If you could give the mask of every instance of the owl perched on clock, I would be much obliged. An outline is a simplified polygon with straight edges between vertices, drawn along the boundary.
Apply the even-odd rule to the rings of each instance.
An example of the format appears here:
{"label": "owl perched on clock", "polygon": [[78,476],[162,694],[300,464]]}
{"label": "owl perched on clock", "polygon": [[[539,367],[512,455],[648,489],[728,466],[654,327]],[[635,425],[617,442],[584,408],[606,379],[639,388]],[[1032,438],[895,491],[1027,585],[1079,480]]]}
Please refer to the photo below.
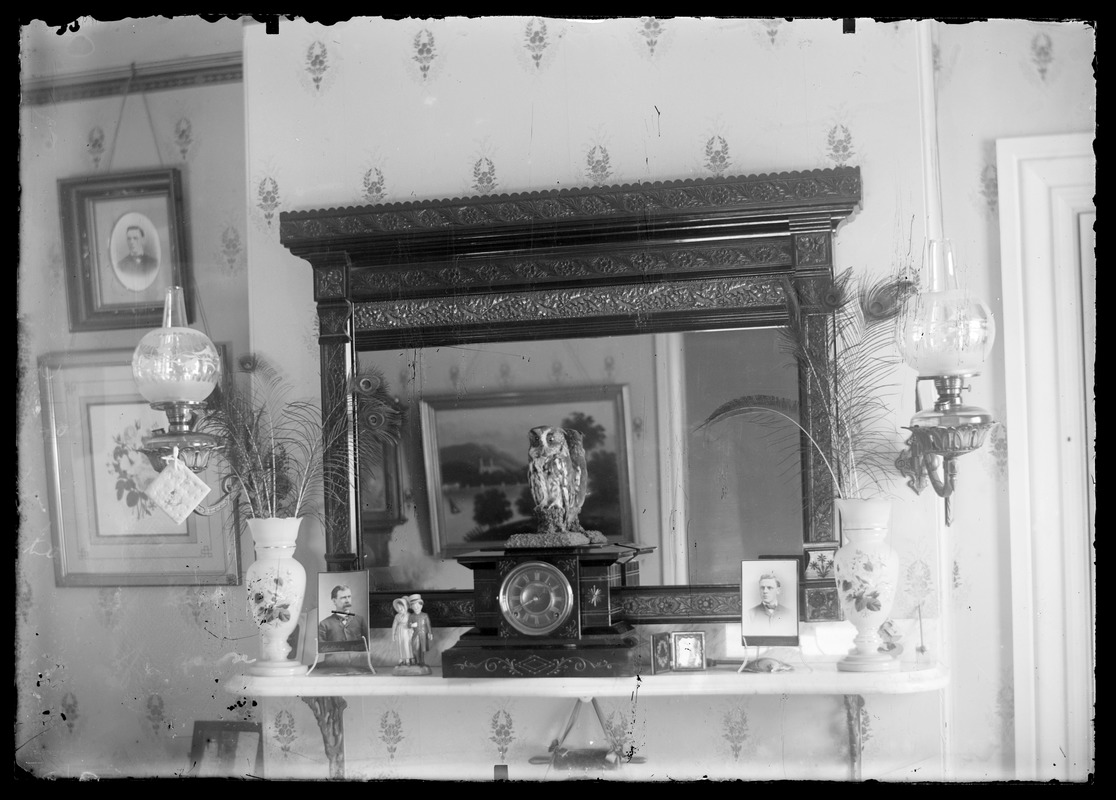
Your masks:
{"label": "owl perched on clock", "polygon": [[[537,426],[529,430],[528,470],[529,482],[536,507],[540,533],[554,533],[581,529],[576,515],[584,498],[584,487],[586,480],[584,450],[579,436],[570,436],[571,431],[556,426]],[[571,448],[571,438],[575,442]]]}

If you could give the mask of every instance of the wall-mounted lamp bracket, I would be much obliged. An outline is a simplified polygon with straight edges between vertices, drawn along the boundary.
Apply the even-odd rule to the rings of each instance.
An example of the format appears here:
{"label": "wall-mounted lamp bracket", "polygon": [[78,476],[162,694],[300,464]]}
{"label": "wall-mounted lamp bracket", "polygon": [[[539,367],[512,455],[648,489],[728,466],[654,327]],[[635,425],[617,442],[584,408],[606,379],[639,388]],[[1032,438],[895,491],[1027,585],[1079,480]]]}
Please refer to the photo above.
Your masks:
{"label": "wall-mounted lamp bracket", "polygon": [[[956,458],[982,447],[988,433],[995,424],[988,412],[976,407],[963,405],[960,398],[966,376],[935,376],[916,379],[916,407],[918,411],[907,429],[912,433],[905,443],[906,447],[896,459],[895,464],[900,473],[907,478],[907,484],[916,494],[920,494],[929,482],[937,495],[945,500],[945,519],[947,527],[952,524],[952,510],[951,499],[955,486],[957,471]],[[918,391],[918,381],[933,380],[939,394],[933,410],[922,411]]]}

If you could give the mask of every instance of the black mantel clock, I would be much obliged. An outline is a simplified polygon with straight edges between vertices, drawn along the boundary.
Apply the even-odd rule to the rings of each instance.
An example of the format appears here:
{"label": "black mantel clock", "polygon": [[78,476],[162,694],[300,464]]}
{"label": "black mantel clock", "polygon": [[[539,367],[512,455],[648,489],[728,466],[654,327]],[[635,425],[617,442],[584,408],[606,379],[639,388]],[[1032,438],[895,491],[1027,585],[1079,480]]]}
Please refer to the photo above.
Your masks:
{"label": "black mantel clock", "polygon": [[637,640],[633,626],[625,620],[615,587],[638,584],[637,555],[652,552],[653,547],[610,545],[555,547],[527,547],[475,551],[456,557],[459,562],[473,571],[475,627],[464,633],[457,644],[442,653],[443,677],[633,677],[639,670]]}

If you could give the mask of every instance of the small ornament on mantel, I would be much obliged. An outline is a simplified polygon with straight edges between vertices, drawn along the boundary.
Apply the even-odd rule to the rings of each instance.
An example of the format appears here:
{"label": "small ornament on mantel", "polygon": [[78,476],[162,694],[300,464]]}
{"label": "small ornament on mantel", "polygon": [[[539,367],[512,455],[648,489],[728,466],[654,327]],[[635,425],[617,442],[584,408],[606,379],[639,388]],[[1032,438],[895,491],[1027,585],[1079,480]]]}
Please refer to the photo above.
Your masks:
{"label": "small ornament on mantel", "polygon": [[537,426],[529,430],[528,473],[538,527],[536,533],[511,535],[506,542],[506,547],[562,547],[607,544],[607,539],[601,532],[586,530],[579,521],[579,515],[585,500],[589,478],[582,432],[575,429],[550,426]]}
{"label": "small ornament on mantel", "polygon": [[395,599],[392,604],[395,612],[392,628],[392,636],[398,648],[399,661],[393,670],[393,675],[402,676],[420,676],[432,674],[432,670],[425,662],[426,654],[433,640],[432,626],[428,615],[423,612],[423,601],[420,594],[412,594]]}

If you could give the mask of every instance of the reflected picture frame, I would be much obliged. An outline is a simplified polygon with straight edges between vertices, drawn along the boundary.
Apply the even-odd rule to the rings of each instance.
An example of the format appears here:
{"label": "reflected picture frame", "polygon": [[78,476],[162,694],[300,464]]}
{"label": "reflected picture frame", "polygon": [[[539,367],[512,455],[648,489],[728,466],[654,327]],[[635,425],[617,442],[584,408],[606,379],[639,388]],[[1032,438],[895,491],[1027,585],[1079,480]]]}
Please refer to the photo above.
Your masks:
{"label": "reflected picture frame", "polygon": [[[235,509],[206,516],[191,513],[181,524],[174,522],[144,491],[158,473],[140,449],[144,436],[168,424],[164,414],[153,409],[138,392],[131,370],[132,350],[103,350],[43,354],[37,361],[56,585],[60,587],[170,585],[239,585],[241,578],[239,527]],[[211,490],[201,503],[212,502],[221,480],[215,465],[198,474]],[[218,344],[224,364],[228,364],[226,345]]]}
{"label": "reflected picture frame", "polygon": [[183,286],[188,320],[194,321],[193,278],[190,264],[182,176],[177,168],[99,174],[58,180],[60,219],[66,269],[70,331],[76,332],[131,328],[157,328],[161,322],[166,288]]}
{"label": "reflected picture frame", "polygon": [[781,556],[764,556],[759,559],[742,561],[740,586],[741,628],[742,646],[775,645],[798,646],[800,613],[799,596],[803,558],[796,555]]}
{"label": "reflected picture frame", "polygon": [[[579,519],[585,529],[600,530],[611,543],[634,542],[634,494],[630,477],[631,443],[628,386],[620,383],[588,386],[487,394],[471,394],[428,397],[420,401],[420,425],[433,551],[436,555],[449,556],[503,544],[513,533],[534,533],[537,527],[528,479],[528,432],[536,426],[560,426],[573,418],[592,425],[598,436],[585,438],[587,467],[589,474],[588,496]],[[489,515],[486,498],[494,492],[504,497],[495,497],[496,511]]]}

